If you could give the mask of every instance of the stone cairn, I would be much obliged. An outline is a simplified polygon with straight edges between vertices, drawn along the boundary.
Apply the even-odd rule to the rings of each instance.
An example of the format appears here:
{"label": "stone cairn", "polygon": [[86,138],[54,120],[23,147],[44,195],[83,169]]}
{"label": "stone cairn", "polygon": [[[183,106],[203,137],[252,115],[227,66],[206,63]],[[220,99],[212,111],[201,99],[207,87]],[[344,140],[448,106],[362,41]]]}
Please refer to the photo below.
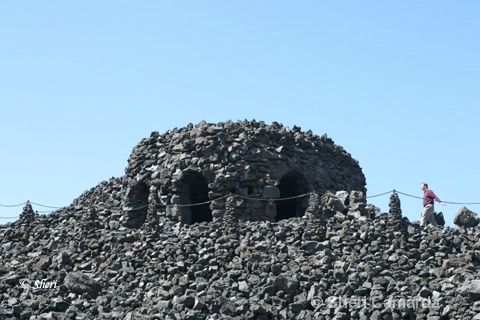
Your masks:
{"label": "stone cairn", "polygon": [[[143,170],[135,165],[126,171],[137,174],[106,180],[85,192],[70,205],[47,215],[36,215],[26,223],[24,219],[0,226],[0,319],[190,319],[235,319],[321,319],[479,319],[480,293],[480,230],[478,226],[455,228],[423,228],[402,217],[398,195],[392,195],[388,214],[366,202],[365,190],[310,190],[307,197],[287,205],[296,213],[281,219],[272,214],[282,206],[271,187],[278,183],[280,194],[285,190],[281,176],[262,188],[252,181],[252,190],[245,186],[249,199],[240,197],[237,188],[211,203],[209,210],[220,210],[222,214],[207,221],[182,221],[182,216],[194,207],[179,207],[201,202],[202,197],[194,192],[199,180],[169,177],[170,185],[154,182],[162,173],[155,176],[149,185],[138,187],[131,179]],[[191,143],[179,138],[189,132],[181,129],[168,133],[174,140],[170,146],[180,152],[159,156],[166,159],[175,155],[184,160],[181,150]],[[232,172],[215,166],[215,161],[208,176],[222,178],[207,180],[208,184],[223,181],[228,187]],[[132,204],[145,207],[143,223],[138,227],[130,224],[133,215]],[[323,162],[324,171],[333,170],[330,176],[343,176],[337,170],[342,165]],[[298,136],[298,153],[311,147]],[[146,169],[154,164],[148,150],[144,150]],[[149,177],[165,168],[181,175],[173,164],[151,172]],[[297,187],[302,185],[292,173],[286,181]],[[25,205],[23,217],[32,217],[33,207]],[[270,130],[256,123],[260,138]],[[184,161],[180,170],[188,176],[190,162]],[[263,180],[269,172],[249,172]],[[265,209],[272,201],[276,210],[266,213]],[[212,146],[207,156],[217,157]],[[215,193],[220,189],[212,185],[207,189]],[[207,125],[203,130],[221,133]],[[198,205],[200,215],[208,211]],[[313,187],[323,184],[312,179]],[[134,159],[141,155],[136,147]],[[310,177],[305,168],[302,177]],[[219,135],[217,141],[229,138]],[[259,213],[249,212],[256,207]],[[144,142],[139,146],[153,146]],[[180,211],[168,216],[169,211]]]}
{"label": "stone cairn", "polygon": [[22,212],[19,217],[19,221],[20,220],[26,223],[32,222],[35,218],[36,214],[33,209],[32,206],[28,200],[27,202],[24,206]]}
{"label": "stone cairn", "polygon": [[394,191],[390,197],[389,208],[389,214],[395,217],[401,217],[402,213],[400,201],[398,194]]}

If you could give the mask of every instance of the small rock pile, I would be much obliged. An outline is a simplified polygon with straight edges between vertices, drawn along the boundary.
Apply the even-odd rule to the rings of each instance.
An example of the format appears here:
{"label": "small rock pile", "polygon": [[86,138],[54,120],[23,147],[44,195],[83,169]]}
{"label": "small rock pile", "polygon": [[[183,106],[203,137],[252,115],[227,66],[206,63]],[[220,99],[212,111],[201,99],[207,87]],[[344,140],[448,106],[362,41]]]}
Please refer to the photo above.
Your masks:
{"label": "small rock pile", "polygon": [[[88,209],[74,204],[48,215],[41,215],[29,220],[33,208],[27,203],[21,218],[16,222],[0,226],[0,319],[276,319],[480,319],[480,228],[423,228],[401,216],[397,194],[392,195],[390,213],[380,213],[379,209],[365,203],[362,193],[351,191],[312,197],[306,215],[277,221],[239,221],[231,217],[235,212],[235,199],[227,199],[225,219],[187,225],[166,220],[160,221],[157,232],[147,228],[132,229],[112,224],[119,216],[113,211]],[[112,180],[98,188],[113,188],[118,181]],[[358,207],[371,214],[359,216]]]}

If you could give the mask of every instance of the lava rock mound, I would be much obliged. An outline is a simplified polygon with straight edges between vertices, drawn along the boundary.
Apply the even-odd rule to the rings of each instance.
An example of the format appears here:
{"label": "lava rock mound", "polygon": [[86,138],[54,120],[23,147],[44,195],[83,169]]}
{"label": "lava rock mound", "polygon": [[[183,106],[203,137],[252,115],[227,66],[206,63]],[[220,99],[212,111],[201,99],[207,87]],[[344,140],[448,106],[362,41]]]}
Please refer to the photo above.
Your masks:
{"label": "lava rock mound", "polygon": [[191,125],[142,140],[132,151],[125,176],[110,179],[85,192],[70,205],[47,215],[37,215],[28,202],[17,221],[0,226],[0,319],[330,319],[480,319],[480,278],[478,272],[480,260],[480,230],[477,226],[469,228],[423,228],[402,217],[398,194],[392,194],[388,214],[366,203],[365,179],[357,162],[331,139],[274,123],[268,126],[260,121]]}

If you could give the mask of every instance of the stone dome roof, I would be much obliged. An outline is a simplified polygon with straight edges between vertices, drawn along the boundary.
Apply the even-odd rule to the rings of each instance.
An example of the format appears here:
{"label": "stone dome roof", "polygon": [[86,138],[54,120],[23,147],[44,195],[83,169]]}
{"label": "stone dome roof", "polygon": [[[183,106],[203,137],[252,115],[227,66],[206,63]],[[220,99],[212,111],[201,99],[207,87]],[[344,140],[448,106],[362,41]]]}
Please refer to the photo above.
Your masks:
{"label": "stone dome roof", "polygon": [[[190,124],[183,128],[176,128],[161,134],[154,132],[135,146],[129,158],[124,181],[126,190],[124,202],[128,226],[137,227],[144,223],[148,210],[135,210],[153,205],[161,211],[156,213],[162,217],[188,223],[212,220],[223,216],[225,212],[225,197],[232,194],[237,196],[235,213],[239,219],[260,220],[274,220],[303,215],[309,200],[299,196],[307,193],[343,190],[349,192],[354,190],[366,193],[366,181],[358,162],[348,153],[325,135],[319,136],[310,131],[304,132],[298,127],[289,128],[276,122],[269,125],[261,121],[229,121],[213,124],[202,121],[196,125]],[[261,201],[267,199],[274,201]]]}

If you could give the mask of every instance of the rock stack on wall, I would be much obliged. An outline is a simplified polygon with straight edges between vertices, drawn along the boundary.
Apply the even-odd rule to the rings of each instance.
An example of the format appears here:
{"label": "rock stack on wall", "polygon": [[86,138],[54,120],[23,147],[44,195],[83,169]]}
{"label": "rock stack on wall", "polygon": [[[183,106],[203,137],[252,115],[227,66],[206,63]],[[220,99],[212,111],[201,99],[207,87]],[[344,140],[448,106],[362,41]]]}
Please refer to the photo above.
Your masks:
{"label": "rock stack on wall", "polygon": [[[133,149],[126,171],[124,208],[127,225],[131,227],[141,226],[145,222],[149,204],[155,203],[158,208],[157,213],[161,218],[188,223],[214,220],[225,215],[225,198],[230,194],[237,195],[235,217],[241,220],[277,221],[284,218],[303,215],[308,205],[308,197],[277,201],[263,201],[269,199],[290,198],[315,191],[322,194],[326,191],[355,190],[365,194],[365,178],[357,161],[348,153],[325,135],[319,137],[311,132],[303,132],[297,126],[290,129],[278,123],[267,125],[263,122],[244,121],[209,124],[203,121],[195,126],[191,124],[184,128],[171,130],[161,135],[154,131],[149,138],[143,140]],[[188,206],[188,204],[207,203],[203,205]]]}

